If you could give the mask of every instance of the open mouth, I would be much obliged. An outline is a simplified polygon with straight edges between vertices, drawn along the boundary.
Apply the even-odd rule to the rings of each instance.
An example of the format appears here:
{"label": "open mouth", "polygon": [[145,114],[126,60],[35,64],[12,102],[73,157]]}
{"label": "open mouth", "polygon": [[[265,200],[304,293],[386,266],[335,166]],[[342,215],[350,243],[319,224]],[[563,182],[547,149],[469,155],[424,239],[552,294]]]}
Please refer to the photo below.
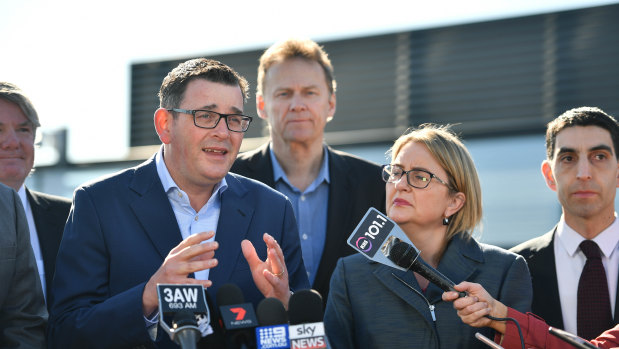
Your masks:
{"label": "open mouth", "polygon": [[228,151],[224,149],[216,149],[207,148],[203,149],[204,152],[211,153],[221,154],[223,155],[227,154]]}

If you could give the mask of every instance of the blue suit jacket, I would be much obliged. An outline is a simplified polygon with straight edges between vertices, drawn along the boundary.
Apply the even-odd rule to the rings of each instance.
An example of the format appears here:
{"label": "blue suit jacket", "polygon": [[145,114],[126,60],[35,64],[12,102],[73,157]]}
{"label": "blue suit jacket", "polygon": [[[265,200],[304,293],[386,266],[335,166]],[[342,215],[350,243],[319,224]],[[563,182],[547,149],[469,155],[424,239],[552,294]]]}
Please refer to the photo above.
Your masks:
{"label": "blue suit jacket", "polygon": [[[493,330],[486,328],[474,328],[462,323],[451,303],[442,301],[442,290],[431,283],[423,296],[412,271],[403,271],[371,261],[360,254],[340,259],[331,279],[331,289],[324,320],[325,330],[333,348],[481,348],[488,348],[474,337],[475,332],[479,332],[493,339]],[[467,240],[457,235],[450,241],[444,254],[439,263],[438,270],[456,284],[465,281],[480,283],[492,296],[507,305],[522,312],[529,311],[532,297],[531,281],[526,263],[523,258],[500,248],[478,243],[473,239]],[[410,286],[405,285],[391,274],[397,275]],[[432,317],[429,306],[433,306],[436,322]]]}
{"label": "blue suit jacket", "polygon": [[[157,173],[154,157],[142,164],[99,181],[78,188],[74,195],[74,204],[66,225],[57,260],[53,291],[53,302],[48,335],[51,345],[58,348],[128,348],[138,346],[165,348],[176,347],[162,330],[158,330],[158,340],[154,344],[148,335],[142,312],[142,295],[145,284],[161,265],[171,249],[183,241],[175,216]],[[229,174],[225,177],[228,185],[221,198],[221,210],[216,236],[220,246],[214,255],[220,263],[209,272],[213,285],[207,291],[213,300],[218,289],[224,283],[234,283],[242,289],[246,300],[256,305],[263,297],[254,284],[248,264],[242,254],[240,245],[243,238],[252,241],[260,258],[267,259],[267,249],[262,237],[265,232],[271,234],[282,247],[290,277],[290,287],[294,290],[309,287],[303,263],[296,223],[290,202],[282,195],[260,183],[237,175]]]}

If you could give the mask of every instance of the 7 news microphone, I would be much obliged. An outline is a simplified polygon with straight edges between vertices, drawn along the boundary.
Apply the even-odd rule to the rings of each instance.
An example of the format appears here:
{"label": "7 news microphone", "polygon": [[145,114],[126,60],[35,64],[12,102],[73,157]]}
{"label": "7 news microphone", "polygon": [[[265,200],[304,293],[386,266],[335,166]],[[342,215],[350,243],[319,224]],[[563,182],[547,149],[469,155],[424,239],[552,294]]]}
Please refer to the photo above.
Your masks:
{"label": "7 news microphone", "polygon": [[216,297],[224,327],[226,340],[230,348],[239,349],[243,349],[256,348],[254,329],[258,324],[255,312],[252,304],[245,302],[243,294],[241,290],[237,285],[231,284],[224,284],[217,291]]}

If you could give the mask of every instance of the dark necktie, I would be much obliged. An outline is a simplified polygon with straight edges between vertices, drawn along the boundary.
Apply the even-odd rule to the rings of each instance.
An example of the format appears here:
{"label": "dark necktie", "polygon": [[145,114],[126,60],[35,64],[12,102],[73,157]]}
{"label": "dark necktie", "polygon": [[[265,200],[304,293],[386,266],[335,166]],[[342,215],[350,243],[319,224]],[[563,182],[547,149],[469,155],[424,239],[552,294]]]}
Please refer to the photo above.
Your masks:
{"label": "dark necktie", "polygon": [[578,287],[577,310],[577,335],[586,339],[594,339],[604,331],[612,327],[612,316],[607,281],[604,267],[600,255],[600,251],[598,245],[591,240],[585,240],[580,244],[580,248],[586,256],[587,260],[581,274]]}

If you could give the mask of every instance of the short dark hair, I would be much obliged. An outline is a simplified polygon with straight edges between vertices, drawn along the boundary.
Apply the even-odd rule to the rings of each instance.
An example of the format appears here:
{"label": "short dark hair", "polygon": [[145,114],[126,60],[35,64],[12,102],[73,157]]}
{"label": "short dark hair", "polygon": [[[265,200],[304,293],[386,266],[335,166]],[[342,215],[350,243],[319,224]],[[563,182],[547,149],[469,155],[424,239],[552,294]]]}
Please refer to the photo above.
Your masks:
{"label": "short dark hair", "polygon": [[188,83],[196,79],[204,79],[213,82],[232,86],[239,85],[245,102],[248,98],[249,86],[247,80],[230,67],[218,61],[204,58],[199,58],[186,61],[180,64],[166,75],[163,81],[158,94],[161,108],[178,108],[183,98]]}
{"label": "short dark hair", "polygon": [[293,59],[298,58],[306,60],[310,62],[315,62],[319,64],[323,70],[327,86],[331,94],[335,93],[337,84],[334,76],[333,67],[324,48],[313,41],[309,39],[300,39],[292,38],[274,44],[264,52],[259,61],[257,84],[257,95],[263,95],[267,71],[275,64],[283,62],[289,59]]}
{"label": "short dark hair", "polygon": [[617,159],[619,159],[619,155],[616,150],[619,149],[619,126],[616,119],[597,107],[585,107],[573,108],[565,112],[552,121],[548,123],[546,134],[546,144],[547,156],[549,160],[553,160],[556,137],[559,132],[566,128],[576,126],[596,126],[607,130],[610,134],[613,144],[613,151]]}
{"label": "short dark hair", "polygon": [[35,129],[40,126],[39,118],[37,113],[31,101],[26,95],[19,87],[14,84],[7,82],[0,82],[0,98],[6,100],[15,104],[20,108],[26,117],[28,121],[32,124]]}

